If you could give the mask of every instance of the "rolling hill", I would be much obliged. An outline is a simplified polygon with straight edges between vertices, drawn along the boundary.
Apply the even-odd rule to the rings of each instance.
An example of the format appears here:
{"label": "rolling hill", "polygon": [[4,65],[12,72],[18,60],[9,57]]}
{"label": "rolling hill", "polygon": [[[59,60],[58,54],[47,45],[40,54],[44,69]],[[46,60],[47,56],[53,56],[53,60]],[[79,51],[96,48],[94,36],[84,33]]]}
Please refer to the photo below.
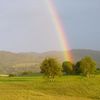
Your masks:
{"label": "rolling hill", "polygon": [[[42,62],[45,57],[53,57],[57,58],[60,62],[62,62],[66,59],[64,59],[63,54],[65,52],[57,51],[52,51],[41,53],[30,52],[26,53],[16,53],[5,51],[0,51],[0,73],[13,73],[25,71],[30,71],[30,70],[34,72],[38,72],[40,71],[39,67],[41,62]],[[86,56],[91,56],[96,62],[97,63],[97,67],[100,67],[100,51],[91,50],[81,49],[78,49],[70,51],[72,52],[73,56],[75,62],[79,60],[83,57]]]}

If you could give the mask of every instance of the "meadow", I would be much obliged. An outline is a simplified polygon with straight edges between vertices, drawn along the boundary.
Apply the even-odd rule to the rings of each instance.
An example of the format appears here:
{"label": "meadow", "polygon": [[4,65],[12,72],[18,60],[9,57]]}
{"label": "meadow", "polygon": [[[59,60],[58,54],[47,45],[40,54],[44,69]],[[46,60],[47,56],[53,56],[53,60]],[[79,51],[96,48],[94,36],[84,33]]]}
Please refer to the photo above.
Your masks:
{"label": "meadow", "polygon": [[57,78],[53,81],[44,80],[42,76],[24,77],[0,77],[0,100],[100,100],[100,75],[96,75],[96,76],[90,78],[86,78],[81,76],[63,76],[59,78]]}

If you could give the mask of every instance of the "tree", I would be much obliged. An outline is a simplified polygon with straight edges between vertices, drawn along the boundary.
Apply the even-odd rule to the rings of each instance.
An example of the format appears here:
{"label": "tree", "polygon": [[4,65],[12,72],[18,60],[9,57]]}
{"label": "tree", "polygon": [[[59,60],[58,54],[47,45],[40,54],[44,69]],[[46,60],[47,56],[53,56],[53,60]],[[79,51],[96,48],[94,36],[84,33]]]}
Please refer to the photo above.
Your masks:
{"label": "tree", "polygon": [[81,61],[78,61],[74,67],[74,70],[75,74],[80,74],[81,72],[80,67]]}
{"label": "tree", "polygon": [[90,75],[95,73],[96,67],[96,63],[90,58],[92,57],[87,57],[89,56],[85,57],[80,61],[80,65],[79,69],[81,73],[85,76],[90,77]]}
{"label": "tree", "polygon": [[67,74],[73,74],[73,70],[74,72],[73,68],[73,64],[71,62],[67,61],[65,61],[65,63],[64,61],[62,65],[63,71],[64,72]]}
{"label": "tree", "polygon": [[41,73],[42,73],[48,78],[55,78],[55,76],[61,75],[61,67],[59,63],[58,63],[56,59],[52,58],[46,58],[42,63],[40,67],[41,71]]}

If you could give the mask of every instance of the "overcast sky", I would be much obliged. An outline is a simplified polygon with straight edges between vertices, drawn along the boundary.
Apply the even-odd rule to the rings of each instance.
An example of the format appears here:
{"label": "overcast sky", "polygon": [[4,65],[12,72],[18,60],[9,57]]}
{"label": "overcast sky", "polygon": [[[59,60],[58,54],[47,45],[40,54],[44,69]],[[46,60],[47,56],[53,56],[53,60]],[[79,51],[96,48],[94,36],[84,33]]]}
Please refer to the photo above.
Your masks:
{"label": "overcast sky", "polygon": [[[55,32],[50,13],[45,2],[45,0],[0,0],[0,50],[12,51],[19,52],[27,52],[32,51],[37,52],[41,52],[53,50],[62,50],[61,45],[60,47],[58,36]],[[83,48],[84,49],[91,49],[100,50],[100,45],[99,47],[100,39],[100,0],[53,0],[55,1],[55,5],[57,9],[59,15],[64,25],[66,36],[69,40],[70,47],[73,49]]]}

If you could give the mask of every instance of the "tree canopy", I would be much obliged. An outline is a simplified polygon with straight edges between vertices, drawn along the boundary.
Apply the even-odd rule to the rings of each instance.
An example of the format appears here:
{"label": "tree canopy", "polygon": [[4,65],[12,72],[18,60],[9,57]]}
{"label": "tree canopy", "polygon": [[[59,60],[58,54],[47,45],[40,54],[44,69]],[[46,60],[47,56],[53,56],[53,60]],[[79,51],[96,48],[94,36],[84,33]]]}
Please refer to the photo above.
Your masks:
{"label": "tree canopy", "polygon": [[73,64],[71,62],[67,61],[65,61],[65,63],[64,61],[62,65],[63,71],[64,72],[67,74],[72,74],[73,72]]}
{"label": "tree canopy", "polygon": [[86,76],[90,76],[92,73],[93,75],[96,69],[96,64],[92,59],[91,57],[87,56],[85,57],[80,61],[80,63],[79,67],[80,65],[79,69],[80,73],[81,73]]}
{"label": "tree canopy", "polygon": [[61,75],[61,70],[62,70],[60,65],[56,59],[52,58],[46,58],[41,64],[40,68],[42,73],[49,78],[54,78],[56,76]]}

